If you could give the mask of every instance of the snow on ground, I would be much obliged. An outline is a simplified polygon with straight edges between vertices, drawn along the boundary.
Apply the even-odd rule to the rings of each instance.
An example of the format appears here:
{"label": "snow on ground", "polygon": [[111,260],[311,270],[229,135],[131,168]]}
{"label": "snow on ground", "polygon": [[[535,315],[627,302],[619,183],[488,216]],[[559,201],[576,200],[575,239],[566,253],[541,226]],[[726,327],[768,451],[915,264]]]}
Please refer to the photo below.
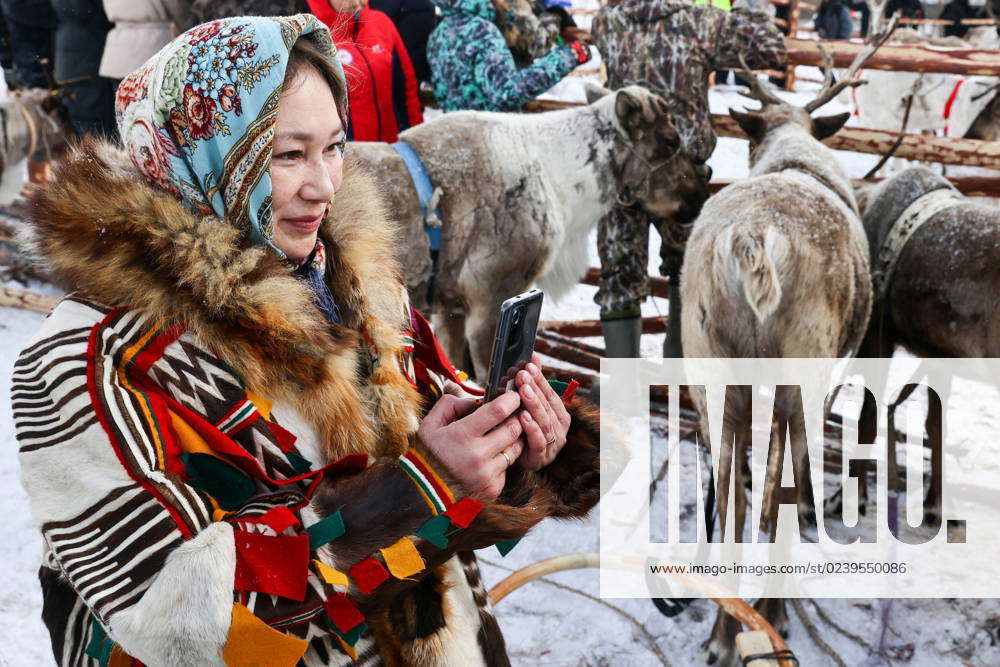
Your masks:
{"label": "snow on ground", "polygon": [[[700,665],[699,647],[710,632],[717,608],[711,601],[699,600],[676,619],[662,617],[648,600],[599,599],[596,570],[558,573],[522,587],[500,603],[496,609],[515,665]],[[11,371],[18,352],[39,327],[44,315],[0,307],[0,481],[5,492],[0,497],[0,515],[5,517],[0,559],[6,567],[0,578],[0,664],[15,667],[52,665],[48,637],[40,619],[41,595],[36,575],[41,548],[20,483],[9,397]],[[891,605],[885,643],[893,662],[919,666],[1000,665],[1000,603],[995,600],[923,600],[896,600]],[[597,514],[583,522],[545,521],[504,559],[494,548],[481,551],[485,581],[490,588],[514,570],[554,555],[598,551]],[[884,600],[822,600],[817,603],[827,617],[857,637],[853,640],[827,626],[811,602],[804,601],[805,611],[824,639],[848,665],[887,665],[862,645],[878,645]],[[596,288],[579,285],[558,302],[545,303],[543,319],[595,319],[598,313],[592,299]],[[744,141],[721,138],[711,163],[717,178],[746,177],[747,146]],[[789,642],[804,666],[835,664],[810,640],[806,629],[792,610]],[[722,113],[730,106],[747,106],[735,87],[717,86],[711,93],[712,111]],[[837,153],[849,176],[860,177],[875,162],[873,156]],[[643,355],[659,357],[663,336],[644,336]],[[667,314],[667,301],[650,298],[643,306],[644,315]],[[650,241],[650,273],[655,275],[659,263],[656,233]],[[974,423],[996,433],[995,418],[976,413]],[[800,102],[808,98],[808,84],[802,84],[803,92],[787,96]],[[835,113],[847,108],[836,100],[824,112]],[[597,266],[596,247],[592,242],[591,265]],[[52,292],[35,284],[30,288]]]}

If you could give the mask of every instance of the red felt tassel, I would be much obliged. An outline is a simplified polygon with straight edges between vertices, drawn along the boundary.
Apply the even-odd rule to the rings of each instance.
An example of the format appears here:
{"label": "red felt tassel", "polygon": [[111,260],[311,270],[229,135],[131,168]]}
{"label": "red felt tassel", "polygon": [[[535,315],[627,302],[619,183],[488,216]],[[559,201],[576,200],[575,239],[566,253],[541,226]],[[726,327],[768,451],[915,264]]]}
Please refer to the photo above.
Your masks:
{"label": "red felt tassel", "polygon": [[289,536],[271,536],[234,530],[236,553],[235,589],[253,591],[276,595],[300,601],[305,601],[309,559],[309,539],[307,535]]}
{"label": "red felt tassel", "polygon": [[269,510],[264,514],[258,517],[242,518],[238,520],[249,523],[261,523],[268,526],[278,535],[284,533],[288,528],[300,524],[299,520],[289,508],[284,506],[278,506]]}
{"label": "red felt tassel", "polygon": [[349,571],[351,578],[363,593],[369,594],[373,591],[390,576],[387,570],[378,561],[371,557],[369,557],[352,566]]}
{"label": "red felt tassel", "polygon": [[296,436],[275,422],[268,422],[268,425],[277,442],[282,452],[287,453],[293,448],[297,439]]}
{"label": "red felt tassel", "polygon": [[462,528],[466,528],[483,508],[483,504],[470,497],[465,497],[458,501],[443,514],[448,517],[455,526]]}
{"label": "red felt tassel", "polygon": [[341,632],[346,633],[364,621],[364,617],[358,609],[345,594],[337,592],[333,592],[325,602],[325,606],[328,616],[334,624]]}
{"label": "red felt tassel", "polygon": [[572,379],[566,388],[561,397],[562,401],[566,403],[572,403],[575,396],[577,390],[580,384],[576,379]]}

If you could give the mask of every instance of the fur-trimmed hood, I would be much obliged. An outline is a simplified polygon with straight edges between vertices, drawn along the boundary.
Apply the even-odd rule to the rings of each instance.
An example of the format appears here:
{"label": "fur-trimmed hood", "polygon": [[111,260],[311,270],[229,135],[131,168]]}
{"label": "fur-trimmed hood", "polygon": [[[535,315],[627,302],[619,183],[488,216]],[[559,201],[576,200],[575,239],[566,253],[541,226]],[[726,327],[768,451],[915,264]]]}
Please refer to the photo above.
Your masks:
{"label": "fur-trimmed hood", "polygon": [[395,360],[402,351],[402,333],[410,328],[407,295],[394,258],[394,232],[373,180],[348,159],[341,189],[337,192],[320,232],[328,251],[330,288],[344,315],[344,327],[329,323],[313,302],[309,288],[290,273],[271,249],[249,245],[244,232],[218,217],[195,215],[170,194],[146,184],[124,152],[110,143],[87,140],[56,167],[54,181],[36,190],[31,200],[27,244],[58,285],[71,292],[148,315],[152,320],[175,319],[182,321],[201,344],[231,366],[249,387],[275,399],[293,401],[316,427],[331,456],[357,451],[395,455],[404,450],[407,438],[416,428],[420,397],[395,362],[376,364],[370,377],[364,379],[360,354],[369,354],[366,345],[374,347],[379,358]]}

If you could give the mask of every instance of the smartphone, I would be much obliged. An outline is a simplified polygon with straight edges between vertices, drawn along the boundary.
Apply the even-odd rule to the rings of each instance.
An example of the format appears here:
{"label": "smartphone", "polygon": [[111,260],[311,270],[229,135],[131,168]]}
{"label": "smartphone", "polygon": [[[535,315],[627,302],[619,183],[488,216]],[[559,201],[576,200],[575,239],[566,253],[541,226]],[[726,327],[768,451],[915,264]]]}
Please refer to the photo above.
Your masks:
{"label": "smartphone", "polygon": [[508,390],[517,372],[524,368],[531,361],[544,293],[540,290],[535,289],[506,300],[501,305],[493,342],[485,398],[487,403]]}

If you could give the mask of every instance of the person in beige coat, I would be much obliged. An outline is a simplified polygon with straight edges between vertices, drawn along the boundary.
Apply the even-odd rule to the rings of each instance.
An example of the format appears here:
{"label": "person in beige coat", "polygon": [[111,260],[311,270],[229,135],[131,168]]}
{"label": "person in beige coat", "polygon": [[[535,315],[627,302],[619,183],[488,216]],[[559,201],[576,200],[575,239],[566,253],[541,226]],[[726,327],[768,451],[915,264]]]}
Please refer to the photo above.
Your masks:
{"label": "person in beige coat", "polygon": [[103,0],[103,5],[108,18],[115,25],[108,34],[99,75],[117,80],[121,79],[135,70],[179,34],[192,26],[190,14],[190,2],[186,0]]}

